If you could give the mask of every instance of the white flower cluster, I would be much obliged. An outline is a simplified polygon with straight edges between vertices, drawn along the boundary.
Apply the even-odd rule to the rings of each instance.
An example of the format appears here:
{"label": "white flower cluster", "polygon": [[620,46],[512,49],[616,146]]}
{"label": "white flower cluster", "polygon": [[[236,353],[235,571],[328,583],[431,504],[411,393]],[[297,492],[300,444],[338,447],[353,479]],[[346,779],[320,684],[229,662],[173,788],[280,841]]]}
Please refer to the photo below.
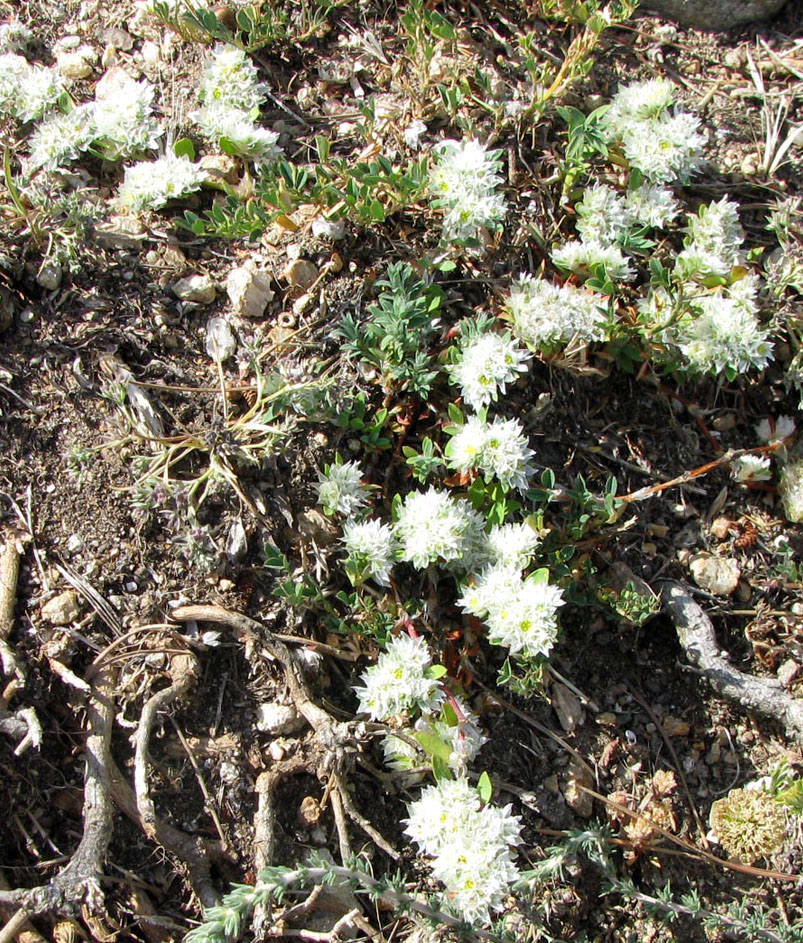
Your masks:
{"label": "white flower cluster", "polygon": [[680,206],[673,192],[669,189],[656,184],[643,183],[638,187],[628,191],[626,198],[627,208],[632,219],[638,225],[651,228],[662,228],[676,219],[680,212]]}
{"label": "white flower cluster", "polygon": [[270,163],[278,154],[278,134],[254,123],[265,97],[266,85],[258,80],[257,70],[245,52],[232,46],[218,44],[204,67],[199,94],[202,107],[191,115],[206,136],[219,142],[230,153],[252,159],[257,164]]}
{"label": "white flower cluster", "polygon": [[508,384],[513,383],[527,368],[528,353],[519,347],[508,332],[500,333],[486,332],[474,336],[460,346],[459,359],[447,367],[452,383],[459,385],[464,402],[476,411],[498,399],[499,393],[504,393]]}
{"label": "white flower cluster", "polygon": [[507,489],[525,490],[534,471],[528,460],[535,454],[530,448],[520,421],[495,418],[490,424],[482,415],[469,417],[464,424],[456,428],[445,450],[451,468],[465,472],[477,470],[487,479],[495,478]]}
{"label": "white flower cluster", "polygon": [[756,433],[760,441],[765,444],[769,445],[783,442],[792,436],[796,429],[796,423],[790,416],[780,415],[773,422],[766,418],[761,420],[756,427]]}
{"label": "white flower cluster", "polygon": [[157,148],[162,132],[153,114],[154,86],[145,79],[136,81],[120,68],[110,71],[98,85],[96,101],[75,106],[68,114],[55,113],[47,118],[34,130],[29,143],[30,154],[29,162],[32,169],[54,170],[77,158],[94,143],[107,160],[117,160]]}
{"label": "white flower cluster", "polygon": [[357,585],[370,577],[379,584],[386,586],[390,584],[390,574],[395,558],[396,542],[391,528],[377,519],[370,519],[361,522],[349,521],[344,525],[343,542],[348,555],[345,564],[346,571],[353,585]]}
{"label": "white flower cluster", "polygon": [[337,513],[350,518],[361,508],[367,504],[369,491],[362,482],[363,475],[358,463],[354,462],[341,463],[337,462],[325,467],[324,472],[319,474],[319,481],[316,486],[318,491],[318,501],[328,515]]}
{"label": "white flower cluster", "polygon": [[690,214],[688,218],[688,239],[683,250],[678,254],[675,265],[675,272],[682,279],[717,275],[725,277],[729,276],[734,266],[740,265],[744,260],[742,245],[744,234],[740,224],[737,204],[723,197],[720,201],[701,206],[697,214]]}
{"label": "white flower cluster", "polygon": [[518,877],[518,870],[512,859],[510,848],[521,842],[519,817],[511,814],[510,807],[482,806],[477,792],[463,777],[453,780],[444,780],[423,790],[419,799],[408,807],[409,814],[405,831],[432,860],[431,865],[433,874],[444,883],[450,905],[468,923],[489,924],[491,912],[501,908],[510,884]]}
{"label": "white flower cluster", "polygon": [[[676,258],[672,277],[679,291],[670,294],[664,287],[653,288],[639,306],[641,319],[655,328],[666,327],[659,335],[662,342],[680,350],[692,371],[716,374],[724,372],[731,377],[754,368],[763,369],[772,358],[772,346],[769,335],[758,320],[759,277],[754,273],[734,270],[746,262],[742,248],[743,232],[739,223],[737,204],[724,199],[702,207],[688,218],[686,246]],[[713,274],[728,282],[713,289],[701,286],[700,282]]]}
{"label": "white flower cluster", "polygon": [[529,565],[535,551],[541,542],[541,538],[532,526],[526,522],[497,525],[493,526],[488,536],[488,549],[491,566],[512,567],[522,570]]}
{"label": "white flower cluster", "polygon": [[373,720],[384,720],[408,712],[420,711],[432,712],[444,698],[438,680],[430,676],[428,672],[432,665],[429,649],[423,639],[400,635],[389,642],[386,651],[380,655],[376,664],[366,669],[361,678],[363,685],[354,688],[359,700],[359,712],[369,714]]}
{"label": "white flower cluster", "polygon": [[627,191],[624,196],[605,184],[596,183],[585,190],[582,200],[574,206],[578,217],[576,225],[577,232],[585,242],[593,241],[605,245],[614,245],[622,242],[633,229],[639,227],[660,228],[675,219],[681,209],[671,189],[643,182],[638,188]]}
{"label": "white flower cluster", "polygon": [[508,307],[515,334],[533,351],[547,346],[563,344],[576,338],[585,341],[600,341],[606,338],[605,316],[600,307],[603,299],[586,291],[570,285],[558,286],[524,273],[511,285]]}
{"label": "white flower cluster", "polygon": [[638,169],[649,182],[663,183],[679,180],[685,183],[700,164],[700,154],[706,142],[704,135],[700,133],[699,120],[692,114],[680,110],[670,111],[673,95],[672,85],[665,80],[657,79],[630,85],[618,91],[603,121],[611,142],[621,143],[625,156],[631,166]]}
{"label": "white flower cluster", "polygon": [[91,105],[80,105],[65,115],[58,112],[49,116],[36,127],[29,140],[29,163],[32,169],[55,170],[76,159],[90,146],[95,136]]}
{"label": "white flower cluster", "polygon": [[18,51],[25,49],[32,39],[33,35],[29,29],[17,19],[12,19],[7,22],[0,24],[0,52]]}
{"label": "white flower cluster", "polygon": [[29,63],[23,56],[8,52],[0,55],[0,115],[12,115],[24,122],[36,120],[54,105],[63,90],[63,83],[57,70]]}
{"label": "white flower cluster", "polygon": [[410,492],[399,507],[394,532],[399,548],[398,553],[401,560],[410,562],[419,569],[425,569],[431,564],[443,564],[467,571],[475,568],[486,556],[484,528],[484,520],[465,499],[455,497],[431,487],[427,492]]}
{"label": "white flower cluster", "polygon": [[611,244],[605,244],[596,240],[571,240],[551,251],[551,258],[554,264],[563,270],[570,271],[584,278],[594,273],[594,268],[601,267],[611,281],[629,281],[635,277],[635,272],[620,248]]}
{"label": "white flower cluster", "polygon": [[153,161],[145,161],[126,167],[124,179],[119,189],[116,203],[119,207],[136,211],[149,208],[156,209],[175,199],[200,188],[207,178],[206,171],[183,156],[179,157],[168,151],[164,157]]}
{"label": "white flower cluster", "polygon": [[145,79],[136,81],[121,69],[115,69],[109,76],[110,80],[104,79],[102,90],[97,93],[92,113],[95,136],[106,159],[117,160],[156,148],[162,133],[153,114],[154,86]]}
{"label": "white flower cluster", "polygon": [[645,183],[623,195],[607,185],[596,183],[585,191],[583,198],[575,207],[578,216],[576,229],[581,239],[569,242],[553,250],[551,259],[559,267],[585,277],[600,265],[611,280],[630,280],[636,275],[620,247],[634,230],[645,227],[651,228],[664,226],[678,214],[679,207],[673,193],[662,186]]}
{"label": "white flower cluster", "polygon": [[562,591],[542,578],[544,572],[522,579],[520,569],[515,565],[497,565],[485,568],[474,580],[474,584],[465,589],[458,602],[463,610],[484,620],[489,628],[489,641],[507,647],[513,655],[521,652],[531,657],[547,655],[556,640],[558,631],[557,612],[559,607],[564,604]]}
{"label": "white flower cluster", "polygon": [[504,196],[495,192],[501,182],[499,152],[487,150],[476,140],[443,140],[433,150],[435,161],[429,175],[429,190],[435,206],[444,210],[443,237],[447,243],[476,243],[484,230],[498,226],[506,213]]}
{"label": "white flower cluster", "polygon": [[773,357],[771,340],[758,321],[751,298],[739,298],[721,289],[715,293],[700,296],[692,301],[692,313],[682,318],[677,325],[666,333],[683,353],[690,366],[698,372],[717,374],[724,372],[737,375],[754,368],[763,369]]}
{"label": "white flower cluster", "polygon": [[768,481],[772,477],[770,459],[766,457],[755,455],[745,455],[738,458],[734,464],[732,470],[734,477],[738,482],[745,483]]}

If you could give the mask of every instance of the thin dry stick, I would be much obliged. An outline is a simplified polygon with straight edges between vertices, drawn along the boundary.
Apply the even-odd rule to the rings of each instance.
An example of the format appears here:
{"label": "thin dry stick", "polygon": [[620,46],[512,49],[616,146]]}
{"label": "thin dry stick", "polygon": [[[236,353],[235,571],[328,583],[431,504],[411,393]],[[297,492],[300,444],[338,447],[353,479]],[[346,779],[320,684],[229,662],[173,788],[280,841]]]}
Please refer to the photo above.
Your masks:
{"label": "thin dry stick", "polygon": [[352,852],[348,835],[348,830],[347,821],[344,809],[343,794],[341,790],[336,788],[331,791],[330,798],[338,835],[341,860],[345,863],[351,860]]}
{"label": "thin dry stick", "polygon": [[156,836],[155,831],[156,816],[154,804],[148,788],[148,745],[152,728],[157,714],[189,690],[196,681],[199,671],[198,661],[193,654],[182,654],[172,659],[171,664],[175,678],[171,685],[153,695],[143,707],[135,739],[135,758],[134,777],[137,805],[146,835],[153,840]]}
{"label": "thin dry stick", "polygon": [[718,645],[713,624],[684,585],[669,580],[660,584],[664,610],[673,622],[681,645],[688,658],[721,696],[736,703],[745,710],[757,713],[780,722],[788,736],[803,746],[803,701],[792,697],[777,679],[758,678],[735,669]]}
{"label": "thin dry stick", "polygon": [[214,824],[220,838],[223,851],[229,851],[229,845],[222,827],[214,799],[208,789],[200,768],[192,750],[175,718],[171,716],[170,719],[178,737],[190,761],[197,781],[205,800],[205,805]]}
{"label": "thin dry stick", "polygon": [[14,675],[20,680],[24,680],[24,674],[8,641],[9,637],[14,625],[14,616],[20,565],[21,550],[16,536],[11,532],[7,537],[0,561],[0,657],[5,675]]}
{"label": "thin dry stick", "polygon": [[669,488],[685,484],[714,470],[719,467],[729,464],[744,456],[751,455],[765,455],[780,449],[784,443],[780,442],[751,449],[730,449],[723,453],[716,459],[672,479],[658,484],[643,488],[629,494],[617,498],[618,501],[630,503],[644,500]]}

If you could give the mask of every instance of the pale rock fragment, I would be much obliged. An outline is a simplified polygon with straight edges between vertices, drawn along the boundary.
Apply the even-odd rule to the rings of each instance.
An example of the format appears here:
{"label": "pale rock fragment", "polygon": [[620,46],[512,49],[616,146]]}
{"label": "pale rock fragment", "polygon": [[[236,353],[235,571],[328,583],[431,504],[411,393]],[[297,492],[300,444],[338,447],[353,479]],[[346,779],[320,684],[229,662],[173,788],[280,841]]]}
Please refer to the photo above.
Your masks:
{"label": "pale rock fragment", "polygon": [[91,63],[79,52],[64,51],[57,55],[57,66],[58,70],[65,78],[74,80],[87,78],[91,76],[93,71]]}
{"label": "pale rock fragment", "polygon": [[44,603],[41,608],[41,617],[53,626],[67,626],[76,621],[80,615],[80,611],[77,593],[73,590],[66,590]]}
{"label": "pale rock fragment", "polygon": [[593,810],[593,800],[591,795],[585,790],[594,788],[594,782],[591,773],[573,759],[568,768],[568,778],[562,790],[563,795],[567,804],[579,817],[587,819],[591,817]]}
{"label": "pale rock fragment", "polygon": [[789,658],[781,664],[777,670],[777,678],[785,688],[789,688],[794,680],[800,675],[801,667],[794,659]]}
{"label": "pale rock fragment", "polygon": [[58,261],[52,257],[44,260],[36,276],[36,281],[44,290],[53,291],[60,287],[62,280],[62,269]]}
{"label": "pale rock fragment", "polygon": [[306,722],[293,705],[284,705],[273,702],[260,704],[256,727],[262,732],[274,736],[291,735],[302,730]]}
{"label": "pale rock fragment", "polygon": [[585,713],[581,701],[569,688],[557,682],[552,682],[550,689],[550,698],[552,706],[564,731],[568,733],[573,733],[577,726],[583,723]]}
{"label": "pale rock fragment", "polygon": [[691,728],[689,722],[671,715],[667,715],[661,720],[661,725],[667,737],[676,737],[687,736],[690,732]]}
{"label": "pale rock fragment", "polygon": [[242,266],[232,269],[227,277],[226,288],[235,315],[247,318],[259,318],[264,315],[267,305],[274,298],[274,293],[270,287],[271,275],[265,270],[260,268],[252,261],[248,261]]}
{"label": "pale rock fragment", "polygon": [[312,221],[311,230],[314,236],[322,238],[326,238],[337,241],[345,237],[345,221],[341,219],[333,220],[329,220],[322,216],[318,216]]}
{"label": "pale rock fragment", "polygon": [[194,274],[178,280],[173,284],[172,289],[175,295],[181,300],[200,304],[209,304],[215,301],[217,293],[215,282],[208,274]]}
{"label": "pale rock fragment", "polygon": [[319,273],[317,268],[311,261],[300,259],[293,259],[284,268],[281,273],[281,279],[286,282],[292,288],[304,290],[308,288],[317,280]]}
{"label": "pale rock fragment", "polygon": [[729,596],[736,590],[741,573],[738,563],[735,559],[727,557],[719,557],[704,553],[698,553],[692,557],[689,564],[692,575],[695,581],[700,588],[715,595]]}

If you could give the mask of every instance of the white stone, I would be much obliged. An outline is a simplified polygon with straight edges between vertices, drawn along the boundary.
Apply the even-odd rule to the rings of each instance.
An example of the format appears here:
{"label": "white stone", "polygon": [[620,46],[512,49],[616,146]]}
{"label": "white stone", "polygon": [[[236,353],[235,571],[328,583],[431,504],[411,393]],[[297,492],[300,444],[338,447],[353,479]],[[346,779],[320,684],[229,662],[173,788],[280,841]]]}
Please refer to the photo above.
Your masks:
{"label": "white stone", "polygon": [[158,64],[161,58],[161,52],[159,46],[154,42],[147,40],[142,44],[141,54],[144,65],[153,67]]}
{"label": "white stone", "polygon": [[270,287],[271,275],[266,271],[259,268],[253,263],[246,264],[231,270],[227,278],[226,289],[235,315],[248,318],[258,318],[262,317],[268,304],[274,297],[274,293]]}
{"label": "white stone", "polygon": [[336,241],[345,237],[345,221],[341,219],[335,220],[329,220],[324,217],[318,216],[313,221],[311,227],[313,235],[317,237],[326,238]]}
{"label": "white stone", "polygon": [[217,293],[215,282],[208,274],[194,274],[178,280],[173,284],[172,289],[175,295],[181,300],[201,304],[209,304],[215,301]]}
{"label": "white stone", "polygon": [[50,258],[44,260],[36,277],[36,281],[40,286],[49,291],[54,291],[60,287],[62,279],[62,270],[60,265],[56,259]]}
{"label": "white stone", "polygon": [[57,67],[59,71],[65,78],[72,79],[81,79],[88,78],[92,73],[92,65],[81,55],[77,52],[63,52],[58,54],[57,59]]}
{"label": "white stone", "polygon": [[67,590],[52,598],[42,605],[41,612],[42,618],[54,626],[64,626],[69,625],[78,619],[80,612],[77,594],[72,590]]}
{"label": "white stone", "polygon": [[272,702],[259,705],[259,712],[256,727],[262,732],[275,736],[289,735],[300,731],[304,726],[306,722],[292,705],[284,705]]}
{"label": "white stone", "polygon": [[312,262],[302,259],[296,259],[289,262],[282,271],[281,276],[282,280],[286,281],[290,287],[305,290],[309,288],[317,279],[319,275],[318,269]]}
{"label": "white stone", "polygon": [[794,680],[799,676],[801,670],[801,666],[791,658],[783,662],[777,670],[777,679],[788,689]]}
{"label": "white stone", "polygon": [[704,553],[698,553],[691,559],[689,564],[692,576],[699,587],[715,595],[731,595],[736,589],[740,578],[741,572],[737,561],[732,558],[714,556]]}
{"label": "white stone", "polygon": [[58,40],[53,47],[53,51],[57,54],[64,51],[72,51],[77,49],[81,44],[81,38],[76,35],[66,35]]}

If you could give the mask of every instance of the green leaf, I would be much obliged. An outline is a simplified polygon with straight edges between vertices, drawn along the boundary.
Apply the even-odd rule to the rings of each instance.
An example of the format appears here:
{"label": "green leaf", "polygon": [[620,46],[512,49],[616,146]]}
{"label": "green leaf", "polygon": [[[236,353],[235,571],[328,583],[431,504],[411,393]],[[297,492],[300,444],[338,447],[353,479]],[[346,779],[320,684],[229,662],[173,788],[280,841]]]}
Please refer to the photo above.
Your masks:
{"label": "green leaf", "polygon": [[449,21],[436,11],[432,11],[429,16],[428,26],[432,34],[439,39],[450,41],[456,37],[456,32],[454,27]]}
{"label": "green leaf", "polygon": [[438,782],[447,781],[453,779],[452,774],[447,761],[444,761],[441,757],[433,756],[432,761],[432,767],[433,775],[437,783]]}
{"label": "green leaf", "polygon": [[449,728],[457,727],[459,723],[459,719],[453,706],[447,701],[442,704],[441,712],[443,720]]}
{"label": "green leaf", "polygon": [[527,579],[537,584],[546,584],[549,582],[550,572],[548,568],[542,567],[532,573]]}
{"label": "green leaf", "polygon": [[427,754],[435,759],[440,759],[448,767],[448,763],[451,756],[451,747],[436,735],[425,731],[420,731],[413,734],[416,740]]}
{"label": "green leaf", "polygon": [[384,222],[386,218],[384,207],[378,200],[373,200],[369,206],[369,211],[370,217],[378,222]]}
{"label": "green leaf", "polygon": [[463,414],[457,405],[450,402],[448,405],[448,416],[451,422],[458,426],[462,426],[465,421]]}
{"label": "green leaf", "polygon": [[447,674],[447,668],[442,665],[435,664],[430,666],[426,670],[425,675],[430,679],[437,680],[443,677]]}
{"label": "green leaf", "polygon": [[493,788],[491,780],[486,769],[481,775],[478,781],[477,790],[483,803],[489,803],[493,794]]}
{"label": "green leaf", "polygon": [[221,137],[218,141],[218,144],[222,151],[229,156],[235,157],[240,155],[240,149],[235,142],[225,137]]}
{"label": "green leaf", "polygon": [[315,138],[315,143],[319,161],[324,164],[329,158],[331,147],[331,141],[326,137],[322,135],[317,135]]}
{"label": "green leaf", "polygon": [[174,143],[173,148],[175,156],[179,157],[186,156],[191,161],[195,161],[195,149],[192,141],[188,138],[181,138]]}

